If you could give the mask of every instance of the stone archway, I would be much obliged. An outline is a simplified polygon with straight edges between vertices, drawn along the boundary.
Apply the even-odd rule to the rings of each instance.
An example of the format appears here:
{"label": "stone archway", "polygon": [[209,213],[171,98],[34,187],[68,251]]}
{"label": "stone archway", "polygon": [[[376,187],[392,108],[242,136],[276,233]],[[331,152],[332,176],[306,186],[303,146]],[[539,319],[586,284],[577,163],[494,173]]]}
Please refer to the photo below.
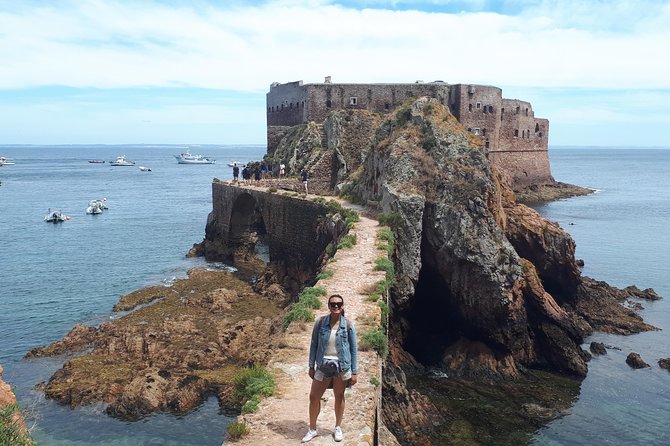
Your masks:
{"label": "stone archway", "polygon": [[231,208],[228,238],[228,245],[233,253],[234,260],[249,260],[254,257],[259,257],[267,263],[269,260],[269,255],[267,239],[267,229],[261,211],[259,204],[255,197],[247,193],[243,193],[236,198]]}

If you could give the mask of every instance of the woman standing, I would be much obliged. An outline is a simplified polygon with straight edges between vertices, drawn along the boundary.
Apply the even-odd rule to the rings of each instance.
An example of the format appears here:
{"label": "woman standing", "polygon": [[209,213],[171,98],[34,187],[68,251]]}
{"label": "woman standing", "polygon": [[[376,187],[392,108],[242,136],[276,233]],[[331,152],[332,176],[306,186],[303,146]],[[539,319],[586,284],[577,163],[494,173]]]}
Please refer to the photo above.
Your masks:
{"label": "woman standing", "polygon": [[335,294],[330,296],[328,300],[329,314],[316,320],[312,333],[309,360],[309,375],[312,380],[309,407],[309,430],[301,441],[306,443],[318,435],[316,425],[321,406],[321,398],[331,382],[335,398],[335,408],[336,424],[333,435],[335,441],[342,441],[343,437],[341,426],[345,405],[344,393],[347,386],[357,383],[357,340],[354,325],[344,317],[344,305],[342,296]]}

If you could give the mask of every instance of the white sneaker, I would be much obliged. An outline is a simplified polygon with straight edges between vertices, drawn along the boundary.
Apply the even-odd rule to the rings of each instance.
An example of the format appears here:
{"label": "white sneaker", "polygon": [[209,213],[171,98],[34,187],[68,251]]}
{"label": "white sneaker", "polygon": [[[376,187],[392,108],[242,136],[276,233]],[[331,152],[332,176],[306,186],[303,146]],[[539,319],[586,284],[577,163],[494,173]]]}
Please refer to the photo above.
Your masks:
{"label": "white sneaker", "polygon": [[343,434],[342,430],[340,426],[336,426],[333,434],[334,440],[337,442],[339,442],[343,440]]}
{"label": "white sneaker", "polygon": [[312,430],[310,427],[307,432],[303,438],[301,442],[303,443],[308,442],[317,436],[318,436],[318,433],[316,429]]}

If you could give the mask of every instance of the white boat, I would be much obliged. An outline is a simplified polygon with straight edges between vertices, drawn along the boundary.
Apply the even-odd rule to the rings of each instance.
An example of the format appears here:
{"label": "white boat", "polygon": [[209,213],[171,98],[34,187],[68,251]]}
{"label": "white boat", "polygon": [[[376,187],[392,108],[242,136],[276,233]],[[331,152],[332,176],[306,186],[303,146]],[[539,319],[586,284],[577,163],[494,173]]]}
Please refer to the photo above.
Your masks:
{"label": "white boat", "polygon": [[238,167],[242,165],[242,163],[235,161],[234,162],[228,163],[229,168],[230,167],[234,167],[238,166]]}
{"label": "white boat", "polygon": [[202,155],[197,155],[191,154],[188,150],[175,156],[179,164],[215,164],[215,160]]}
{"label": "white boat", "polygon": [[106,199],[102,199],[102,200],[95,199],[90,201],[85,213],[95,215],[100,214],[104,211],[103,210],[108,208],[106,204]]}
{"label": "white boat", "polygon": [[44,217],[44,221],[46,222],[53,223],[58,223],[63,222],[70,219],[70,217],[65,215],[62,211],[55,211],[51,212],[51,209],[49,209],[48,214]]}
{"label": "white boat", "polygon": [[126,159],[125,155],[120,155],[122,156],[117,157],[117,159],[111,162],[110,161],[110,165],[115,166],[134,166],[136,162]]}
{"label": "white boat", "polygon": [[0,157],[0,167],[4,166],[5,165],[14,165],[15,163],[9,159],[5,157]]}
{"label": "white boat", "polygon": [[151,170],[152,169],[144,166],[139,166],[139,170],[142,171],[146,171],[150,172]]}

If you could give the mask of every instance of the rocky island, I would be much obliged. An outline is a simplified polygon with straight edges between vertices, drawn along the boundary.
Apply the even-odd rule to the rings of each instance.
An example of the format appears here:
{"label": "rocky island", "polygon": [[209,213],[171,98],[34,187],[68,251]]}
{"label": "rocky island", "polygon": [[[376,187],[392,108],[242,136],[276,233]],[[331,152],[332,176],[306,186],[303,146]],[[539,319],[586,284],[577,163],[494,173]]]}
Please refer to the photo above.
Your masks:
{"label": "rocky island", "polygon": [[[447,107],[435,98],[423,97],[408,101],[388,114],[356,109],[330,111],[320,123],[310,122],[286,128],[267,155],[287,162],[289,174],[309,170],[311,189],[324,194],[338,194],[366,206],[380,221],[392,229],[396,244],[390,255],[395,272],[388,296],[390,311],[388,330],[389,354],[383,365],[380,408],[381,418],[373,428],[382,433],[383,445],[494,444],[520,444],[536,427],[561,414],[576,397],[580,380],[586,376],[590,354],[581,348],[585,336],[597,330],[626,334],[655,329],[621,303],[630,298],[657,298],[652,290],[618,289],[581,275],[575,256],[575,244],[566,231],[517,201],[510,177],[490,163],[481,136],[467,130]],[[341,214],[320,203],[260,190],[239,189],[214,181],[214,208],[208,220],[205,241],[195,250],[210,259],[225,260],[252,269],[258,279],[253,286],[228,273],[196,271],[170,288],[150,288],[125,296],[117,309],[131,312],[98,328],[78,326],[63,340],[31,352],[29,356],[86,352],[71,359],[44,386],[45,395],[71,407],[92,402],[106,402],[108,414],[134,420],[151,411],[187,412],[208,395],[216,394],[225,407],[236,410],[231,394],[231,368],[267,363],[285,344],[279,320],[304,286],[313,284],[346,230]],[[431,389],[430,375],[449,376],[447,384],[456,396],[450,401],[440,400]],[[275,189],[299,189],[302,184],[291,178],[263,183]],[[259,264],[253,254],[258,243],[269,245],[270,262]],[[280,206],[288,200],[305,203],[302,211],[288,212]],[[306,256],[294,249],[301,236],[311,240]],[[286,224],[287,219],[297,215],[302,223]]]}

